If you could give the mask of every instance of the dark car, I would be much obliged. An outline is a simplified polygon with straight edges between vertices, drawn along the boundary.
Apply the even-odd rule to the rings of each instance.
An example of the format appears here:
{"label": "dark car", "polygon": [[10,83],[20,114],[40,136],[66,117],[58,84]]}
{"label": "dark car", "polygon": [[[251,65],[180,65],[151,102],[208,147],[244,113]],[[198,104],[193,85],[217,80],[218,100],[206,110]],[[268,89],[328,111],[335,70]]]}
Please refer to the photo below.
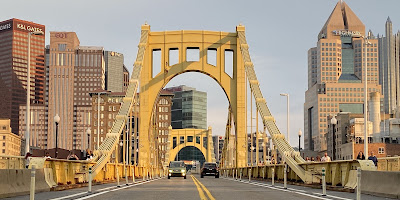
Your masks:
{"label": "dark car", "polygon": [[171,163],[170,161],[168,172],[168,179],[170,179],[170,177],[184,177],[185,180],[186,178],[186,167],[184,162],[182,161],[172,161]]}
{"label": "dark car", "polygon": [[200,175],[202,179],[205,176],[215,176],[215,178],[219,178],[219,170],[217,164],[218,163],[206,162],[203,165],[202,169],[201,167],[201,173]]}

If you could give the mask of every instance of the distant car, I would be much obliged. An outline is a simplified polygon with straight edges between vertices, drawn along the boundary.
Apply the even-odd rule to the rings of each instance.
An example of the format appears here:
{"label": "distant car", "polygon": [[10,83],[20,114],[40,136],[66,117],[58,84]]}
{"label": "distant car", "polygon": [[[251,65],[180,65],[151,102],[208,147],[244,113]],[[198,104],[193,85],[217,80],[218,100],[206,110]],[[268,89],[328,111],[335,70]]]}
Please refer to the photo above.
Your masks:
{"label": "distant car", "polygon": [[215,178],[219,178],[219,171],[217,163],[207,162],[206,161],[203,165],[203,167],[201,169],[201,173],[200,175],[202,179],[205,176],[215,176]]}
{"label": "distant car", "polygon": [[186,174],[187,174],[185,165],[183,161],[171,161],[169,165],[168,174],[168,179],[170,179],[170,177],[184,177],[185,180],[186,178]]}

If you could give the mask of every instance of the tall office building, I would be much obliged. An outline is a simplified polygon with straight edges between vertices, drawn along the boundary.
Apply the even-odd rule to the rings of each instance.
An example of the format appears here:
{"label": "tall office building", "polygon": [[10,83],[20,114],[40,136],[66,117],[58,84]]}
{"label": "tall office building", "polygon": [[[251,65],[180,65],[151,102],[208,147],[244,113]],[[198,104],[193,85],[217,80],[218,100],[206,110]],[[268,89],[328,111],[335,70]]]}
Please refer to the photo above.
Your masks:
{"label": "tall office building", "polygon": [[129,78],[129,72],[125,65],[123,67],[123,92],[126,92],[127,89],[129,85],[130,76]]}
{"label": "tall office building", "polygon": [[[0,118],[4,118],[11,119],[11,128],[15,133],[19,133],[19,113],[20,105],[25,105],[26,103],[27,70],[28,48],[28,33],[35,31],[40,31],[45,32],[45,26],[40,24],[13,18],[0,23],[0,92],[2,95],[2,99],[0,102]],[[30,63],[31,69],[30,78],[31,91],[30,95],[31,103],[43,104],[44,100],[44,86],[45,46],[45,35],[31,35],[31,49],[30,53],[31,57]]]}
{"label": "tall office building", "polygon": [[379,63],[381,76],[380,83],[382,86],[384,97],[384,103],[383,107],[386,114],[395,114],[399,108],[400,104],[400,79],[399,75],[400,65],[399,61],[400,57],[400,33],[393,35],[392,26],[392,21],[388,16],[385,26],[385,36],[378,37],[379,43]]}
{"label": "tall office building", "polygon": [[124,90],[124,58],[123,54],[111,51],[105,51],[104,53],[105,67],[105,76],[106,74],[105,81],[105,86],[106,90],[114,92],[123,92]]}
{"label": "tall office building", "polygon": [[57,113],[60,117],[58,129],[58,139],[57,143],[59,148],[70,149],[80,149],[84,148],[86,131],[90,126],[90,115],[92,107],[92,100],[89,94],[93,90],[105,88],[105,74],[104,51],[103,47],[81,46],[76,33],[72,32],[50,32],[49,69],[49,83],[48,126],[48,148],[55,148],[55,127],[54,117]]}
{"label": "tall office building", "polygon": [[198,91],[194,88],[188,87],[184,85],[175,87],[166,88],[166,90],[174,93],[172,108],[171,118],[172,118],[171,124],[173,129],[183,129],[188,128],[203,129],[207,129],[207,92]]}
{"label": "tall office building", "polygon": [[318,38],[317,46],[312,48],[308,52],[308,89],[305,94],[304,115],[304,128],[305,132],[304,137],[305,148],[310,150],[323,151],[327,149],[325,135],[327,132],[327,116],[336,115],[339,111],[354,113],[364,113],[363,107],[364,101],[364,69],[367,68],[368,94],[372,92],[381,92],[381,87],[379,83],[378,58],[378,40],[374,38],[371,32],[368,33],[368,38],[370,43],[367,47],[367,67],[365,67],[365,45],[362,36],[365,36],[365,26],[345,2],[340,1],[336,5],[334,9],[320,32]]}

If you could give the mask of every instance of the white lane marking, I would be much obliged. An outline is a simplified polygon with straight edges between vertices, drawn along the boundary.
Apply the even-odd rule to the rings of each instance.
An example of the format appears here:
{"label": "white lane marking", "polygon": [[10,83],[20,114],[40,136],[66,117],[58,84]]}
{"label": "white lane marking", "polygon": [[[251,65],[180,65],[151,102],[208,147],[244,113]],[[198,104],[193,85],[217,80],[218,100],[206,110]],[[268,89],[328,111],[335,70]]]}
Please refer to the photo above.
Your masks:
{"label": "white lane marking", "polygon": [[[270,184],[258,182],[255,182],[241,181],[230,178],[225,178],[223,179],[232,180],[237,182],[250,183],[248,184],[259,185],[259,186],[263,185],[271,187],[276,187],[284,189],[283,188],[285,187],[279,186],[277,185],[273,186]],[[328,195],[325,197],[329,197],[342,200],[352,200],[352,199],[340,197],[332,195]],[[306,194],[309,195],[311,195],[306,193],[307,191],[303,190],[300,190],[291,188],[287,188],[287,190],[285,189],[282,191],[292,190],[292,191],[305,193]],[[312,193],[319,196],[322,196],[322,193]]]}
{"label": "white lane marking", "polygon": [[97,193],[87,196],[77,199],[75,200],[82,200],[86,199],[100,195],[110,192],[108,191],[105,191]]}
{"label": "white lane marking", "polygon": [[310,194],[304,193],[305,191],[303,192],[293,191],[285,189],[280,189],[283,188],[279,186],[280,188],[272,186],[270,186],[266,184],[256,182],[240,181],[236,181],[239,182],[246,183],[252,185],[263,187],[271,189],[276,190],[287,192],[299,194],[304,196],[308,196],[313,198],[325,200],[330,200],[330,199],[317,196]]}
{"label": "white lane marking", "polygon": [[[157,179],[145,181],[143,181],[132,183],[130,183],[129,186],[121,187],[111,190],[101,192],[98,191],[100,191],[109,189],[117,187],[115,186],[111,186],[109,187],[96,190],[96,192],[98,192],[100,193],[95,193],[75,200],[82,200],[93,197],[107,193],[111,191],[116,191],[122,189],[124,189],[139,185],[161,179],[162,178],[159,178]],[[84,194],[88,194],[88,192],[81,192],[83,193],[78,193],[73,195],[65,196],[53,199],[49,199],[52,200],[60,200],[65,199],[76,196]]]}
{"label": "white lane marking", "polygon": [[51,199],[49,200],[60,200],[73,197],[76,196],[82,195],[83,194],[87,194],[87,192],[80,192],[82,193],[78,193],[70,195],[57,198]]}
{"label": "white lane marking", "polygon": [[[328,195],[326,196],[330,197],[343,200],[353,200],[351,199],[345,198],[331,195]],[[318,195],[322,195],[322,193],[312,193]]]}

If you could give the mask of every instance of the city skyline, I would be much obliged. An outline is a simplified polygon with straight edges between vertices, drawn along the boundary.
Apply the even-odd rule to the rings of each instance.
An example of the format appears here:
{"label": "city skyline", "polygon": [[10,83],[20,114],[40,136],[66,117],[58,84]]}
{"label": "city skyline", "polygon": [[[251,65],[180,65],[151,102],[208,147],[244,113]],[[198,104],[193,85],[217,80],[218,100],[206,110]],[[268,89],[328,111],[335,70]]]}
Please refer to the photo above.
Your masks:
{"label": "city skyline", "polygon": [[[260,81],[261,88],[281,131],[285,134],[286,128],[286,105],[279,93],[283,92],[291,94],[291,142],[293,146],[297,145],[297,132],[299,128],[303,130],[303,114],[304,92],[307,88],[307,48],[315,45],[317,34],[334,6],[339,1],[320,1],[314,0],[305,2],[292,1],[254,2],[251,7],[237,7],[234,1],[229,4],[222,2],[205,3],[199,6],[199,11],[180,10],[180,8],[194,6],[194,4],[186,3],[182,7],[176,6],[172,3],[160,2],[157,8],[150,10],[152,2],[129,3],[125,2],[115,3],[111,2],[95,3],[100,5],[100,9],[90,10],[89,6],[95,1],[80,2],[76,1],[62,6],[66,9],[58,10],[59,4],[48,1],[38,1],[46,4],[38,10],[21,8],[17,10],[13,9],[4,11],[3,20],[15,17],[20,19],[32,21],[45,25],[48,31],[75,31],[79,34],[80,40],[89,45],[101,46],[123,53],[125,57],[125,64],[130,72],[136,55],[140,27],[146,20],[151,26],[152,31],[163,30],[179,30],[184,29],[233,31],[234,27],[242,22],[246,27],[252,54],[257,73],[263,77]],[[216,82],[209,81],[205,82],[197,80],[193,83],[185,80],[189,77],[206,77],[202,75],[188,75],[184,74],[171,81],[169,85],[176,85],[185,84],[214,95],[209,95],[208,125],[213,126],[214,133],[220,135],[224,134],[227,112],[227,102],[226,98]],[[365,1],[361,4],[354,0],[347,0],[346,2],[366,25],[366,30],[371,29],[375,35],[384,33],[384,23],[389,15],[392,19],[394,32],[400,28],[400,15],[396,10],[394,5],[400,5],[397,1],[389,1],[384,4],[372,1]],[[192,16],[188,19],[169,16],[164,10],[174,13],[181,12],[181,16]],[[67,12],[71,6],[77,11],[78,15],[70,16]],[[112,12],[108,15],[95,15],[101,12],[108,12],[116,8],[121,9],[117,12]],[[79,14],[90,16],[99,16],[98,21],[83,17]],[[6,2],[6,7],[16,7],[18,2]],[[38,7],[36,3],[26,2],[26,8]],[[265,18],[265,24],[259,24],[260,18]],[[295,43],[289,49],[284,44]],[[223,6],[228,6],[222,12],[218,11]],[[206,16],[200,10],[209,10]],[[279,16],[296,16],[296,21],[292,18]],[[286,84],[285,80],[297,80]],[[283,70],[290,70],[290,73],[282,73]],[[46,44],[49,44],[49,37],[46,37]],[[288,2],[293,5],[286,8]],[[287,59],[287,55],[291,55],[292,59]],[[274,21],[278,15],[280,20]],[[304,23],[295,23],[300,20]],[[302,36],[300,40],[297,34]],[[280,36],[281,40],[275,38]]]}

